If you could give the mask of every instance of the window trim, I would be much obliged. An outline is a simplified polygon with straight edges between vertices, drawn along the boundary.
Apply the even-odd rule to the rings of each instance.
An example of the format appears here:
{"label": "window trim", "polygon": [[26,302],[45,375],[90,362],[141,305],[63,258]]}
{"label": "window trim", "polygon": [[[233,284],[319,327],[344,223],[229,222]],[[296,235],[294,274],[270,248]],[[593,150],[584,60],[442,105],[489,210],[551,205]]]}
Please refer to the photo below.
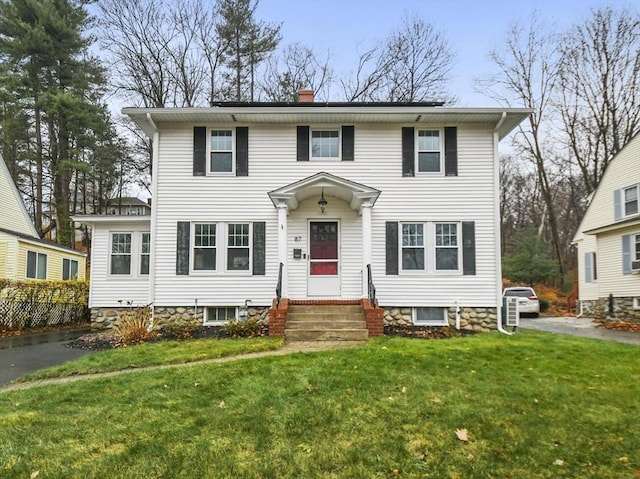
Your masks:
{"label": "window trim", "polygon": [[221,326],[227,323],[230,319],[222,320],[209,320],[210,309],[234,309],[234,318],[230,318],[233,319],[237,319],[239,312],[237,306],[203,306],[203,325],[210,326]]}
{"label": "window trim", "polygon": [[[109,242],[108,275],[111,277],[121,278],[126,277],[130,277],[134,276],[132,272],[134,271],[133,265],[134,251],[134,235],[133,231],[109,231]],[[112,269],[113,246],[113,240],[115,234],[122,234],[129,235],[130,239],[130,249],[129,253],[115,253],[115,254],[122,255],[128,254],[130,258],[129,267],[129,273],[113,273]]]}
{"label": "window trim", "polygon": [[[430,307],[412,307],[412,324],[420,326],[449,326],[448,313],[448,308],[438,306],[434,307],[428,306]],[[418,310],[427,308],[432,309],[440,309],[442,312],[442,320],[418,320]]]}
{"label": "window trim", "polygon": [[[63,281],[76,280],[78,280],[79,276],[79,261],[71,258],[63,258],[62,263],[62,272],[61,277]],[[76,272],[75,277],[71,276],[71,266],[72,262],[76,264]],[[69,263],[68,271],[69,269],[69,277],[65,279],[65,262]]]}
{"label": "window trim", "polygon": [[[432,230],[433,248],[429,248],[432,252],[433,256],[431,264],[433,265],[433,272],[440,274],[450,274],[457,275],[463,273],[463,258],[462,251],[463,247],[462,228],[462,221],[434,221],[432,224]],[[456,225],[456,244],[455,248],[457,249],[457,269],[440,269],[437,267],[436,254],[438,248],[454,249],[450,246],[437,246],[437,225]]]}
{"label": "window trim", "polygon": [[[621,200],[622,206],[622,218],[637,216],[636,215],[640,214],[640,184],[636,184],[628,187],[622,188],[621,196],[622,196]],[[627,209],[626,192],[629,190],[635,190],[636,197],[635,200],[636,208],[636,212],[632,213],[627,213]],[[628,203],[633,203],[632,201]]]}
{"label": "window trim", "polygon": [[[143,231],[139,233],[139,251],[137,256],[139,264],[137,270],[139,276],[146,277],[150,274],[151,245],[151,233],[148,231]],[[142,272],[142,267],[143,263],[142,259],[144,255],[148,257],[148,264],[147,262],[148,271],[145,273]],[[144,253],[143,249],[144,245],[144,235],[148,235],[149,238],[148,243],[148,252]]]}
{"label": "window trim", "polygon": [[[189,275],[203,275],[207,276],[216,275],[228,275],[249,276],[253,276],[253,252],[254,254],[253,229],[254,221],[239,220],[219,221],[210,220],[212,221],[192,221],[190,229],[190,256]],[[195,239],[196,225],[203,225],[201,224],[215,225],[216,231],[216,243],[215,247],[216,251],[215,255],[216,269],[195,269]],[[228,264],[229,238],[229,225],[248,225],[248,250],[249,258],[248,269],[236,270],[238,269],[229,269]]]}
{"label": "window trim", "polygon": [[632,234],[632,239],[635,241],[632,241],[632,246],[635,245],[635,260],[633,261],[640,261],[640,233],[636,234]]}
{"label": "window trim", "polygon": [[[406,274],[420,274],[428,271],[428,264],[429,266],[427,240],[428,236],[427,223],[418,221],[399,221],[398,242],[398,266],[399,272]],[[403,251],[405,247],[403,245],[403,227],[406,225],[422,225],[422,239],[423,261],[424,267],[421,269],[405,269],[403,266]],[[418,247],[407,246],[406,248],[418,249]]]}
{"label": "window trim", "polygon": [[[48,254],[46,253],[35,250],[27,250],[26,254],[25,273],[25,278],[30,279],[43,280],[47,280],[48,266]],[[35,257],[35,276],[29,276],[29,255],[34,253]],[[39,267],[40,261],[43,256],[44,258],[44,277],[39,277]]]}
{"label": "window trim", "polygon": [[[445,151],[444,132],[444,128],[415,128],[414,133],[414,141],[415,175],[438,176],[445,176]],[[420,164],[419,159],[419,155],[423,150],[419,149],[420,137],[420,132],[426,132],[429,131],[438,131],[439,147],[439,171],[421,171],[419,167]],[[434,150],[424,150],[426,152],[434,152]]]}
{"label": "window trim", "polygon": [[[325,161],[330,161],[330,162],[342,160],[342,129],[339,125],[338,127],[323,127],[319,128],[309,127],[309,160],[318,162]],[[314,138],[313,136],[314,132],[323,132],[321,131],[337,132],[337,143],[338,151],[337,156],[314,156],[313,152],[313,148]]]}
{"label": "window trim", "polygon": [[[236,176],[236,160],[237,156],[236,147],[236,128],[220,127],[209,127],[207,130],[207,158],[206,156],[207,163],[206,172],[207,176]],[[213,152],[212,147],[212,131],[231,131],[231,171],[212,171],[212,160],[211,156]],[[227,152],[230,150],[215,150],[222,152]]]}

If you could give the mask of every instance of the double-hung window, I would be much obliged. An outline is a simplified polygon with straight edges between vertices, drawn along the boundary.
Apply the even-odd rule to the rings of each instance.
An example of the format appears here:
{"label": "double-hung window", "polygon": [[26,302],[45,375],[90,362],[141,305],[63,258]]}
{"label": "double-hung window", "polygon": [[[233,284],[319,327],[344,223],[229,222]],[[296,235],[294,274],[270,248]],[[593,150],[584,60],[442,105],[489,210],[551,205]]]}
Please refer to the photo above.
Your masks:
{"label": "double-hung window", "polygon": [[217,253],[216,242],[216,223],[196,223],[194,230],[194,258],[193,269],[197,271],[200,270],[216,270],[216,257]]}
{"label": "double-hung window", "polygon": [[340,133],[339,129],[331,129],[329,130],[312,130],[311,135],[311,159],[338,159],[340,156]]}
{"label": "double-hung window", "polygon": [[26,277],[30,279],[46,279],[47,275],[47,256],[45,253],[41,253],[34,251],[27,251],[27,264]]}
{"label": "double-hung window", "polygon": [[455,271],[459,270],[460,243],[459,238],[458,223],[435,223],[435,270],[448,270]]}
{"label": "double-hung window", "polygon": [[639,206],[640,200],[640,185],[636,185],[624,189],[624,215],[628,216],[637,214],[640,210]]}
{"label": "double-hung window", "polygon": [[227,248],[227,270],[232,271],[249,271],[250,267],[250,246],[249,223],[231,223],[227,225],[227,235],[228,239]]}
{"label": "double-hung window", "polygon": [[78,277],[78,261],[66,258],[63,258],[62,271],[62,280],[76,280]]}
{"label": "double-hung window", "polygon": [[420,223],[402,223],[401,249],[402,269],[406,271],[411,270],[425,270],[425,245],[424,224]]}
{"label": "double-hung window", "polygon": [[418,147],[417,156],[417,171],[427,173],[438,173],[442,171],[442,147],[440,130],[418,130],[418,139],[417,143]]}
{"label": "double-hung window", "polygon": [[150,232],[144,232],[141,234],[140,255],[140,275],[149,275],[150,255]]}
{"label": "double-hung window", "polygon": [[210,130],[210,173],[233,173],[233,131],[229,129],[227,130],[218,129],[218,130]]}
{"label": "double-hung window", "polygon": [[636,261],[640,261],[640,234],[636,234],[635,237],[635,259]]}
{"label": "double-hung window", "polygon": [[132,233],[112,233],[111,238],[111,249],[110,272],[113,275],[131,275]]}

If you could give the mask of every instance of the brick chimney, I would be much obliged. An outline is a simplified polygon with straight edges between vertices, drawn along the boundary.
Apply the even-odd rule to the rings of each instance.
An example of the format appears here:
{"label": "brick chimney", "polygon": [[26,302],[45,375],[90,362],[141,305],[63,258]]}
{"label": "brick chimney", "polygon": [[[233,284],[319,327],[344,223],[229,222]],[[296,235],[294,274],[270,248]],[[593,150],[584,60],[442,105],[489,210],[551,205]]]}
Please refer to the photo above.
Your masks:
{"label": "brick chimney", "polygon": [[299,102],[309,103],[313,103],[314,101],[314,91],[312,90],[300,90],[299,93]]}

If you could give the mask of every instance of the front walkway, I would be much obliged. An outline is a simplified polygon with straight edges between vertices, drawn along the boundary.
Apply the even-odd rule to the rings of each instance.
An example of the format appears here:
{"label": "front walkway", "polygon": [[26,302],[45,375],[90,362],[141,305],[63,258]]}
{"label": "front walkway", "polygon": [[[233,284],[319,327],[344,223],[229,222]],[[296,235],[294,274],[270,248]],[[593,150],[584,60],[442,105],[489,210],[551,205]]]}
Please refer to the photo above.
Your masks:
{"label": "front walkway", "polygon": [[636,345],[640,345],[640,332],[611,330],[597,327],[597,324],[590,318],[562,317],[540,317],[538,318],[520,318],[520,327],[524,329],[531,329],[561,334],[565,334],[577,336],[618,342]]}

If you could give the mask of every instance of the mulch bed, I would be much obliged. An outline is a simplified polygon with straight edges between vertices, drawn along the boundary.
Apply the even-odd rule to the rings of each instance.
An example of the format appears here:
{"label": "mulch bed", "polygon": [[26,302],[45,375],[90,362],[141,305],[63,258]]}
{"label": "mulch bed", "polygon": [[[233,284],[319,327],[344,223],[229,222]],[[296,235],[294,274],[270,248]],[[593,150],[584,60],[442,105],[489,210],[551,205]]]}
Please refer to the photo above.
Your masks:
{"label": "mulch bed", "polygon": [[384,336],[390,336],[411,337],[425,339],[446,339],[476,334],[472,331],[462,330],[457,330],[451,327],[439,327],[417,326],[384,326]]}
{"label": "mulch bed", "polygon": [[613,320],[615,321],[611,321],[603,322],[599,323],[597,327],[605,329],[623,331],[640,332],[640,323],[621,321]]}
{"label": "mulch bed", "polygon": [[0,338],[21,336],[23,335],[34,334],[52,331],[61,331],[85,328],[90,328],[91,324],[87,322],[85,323],[76,323],[64,325],[53,325],[34,327],[30,328],[16,329],[10,328],[4,325],[0,325]]}

